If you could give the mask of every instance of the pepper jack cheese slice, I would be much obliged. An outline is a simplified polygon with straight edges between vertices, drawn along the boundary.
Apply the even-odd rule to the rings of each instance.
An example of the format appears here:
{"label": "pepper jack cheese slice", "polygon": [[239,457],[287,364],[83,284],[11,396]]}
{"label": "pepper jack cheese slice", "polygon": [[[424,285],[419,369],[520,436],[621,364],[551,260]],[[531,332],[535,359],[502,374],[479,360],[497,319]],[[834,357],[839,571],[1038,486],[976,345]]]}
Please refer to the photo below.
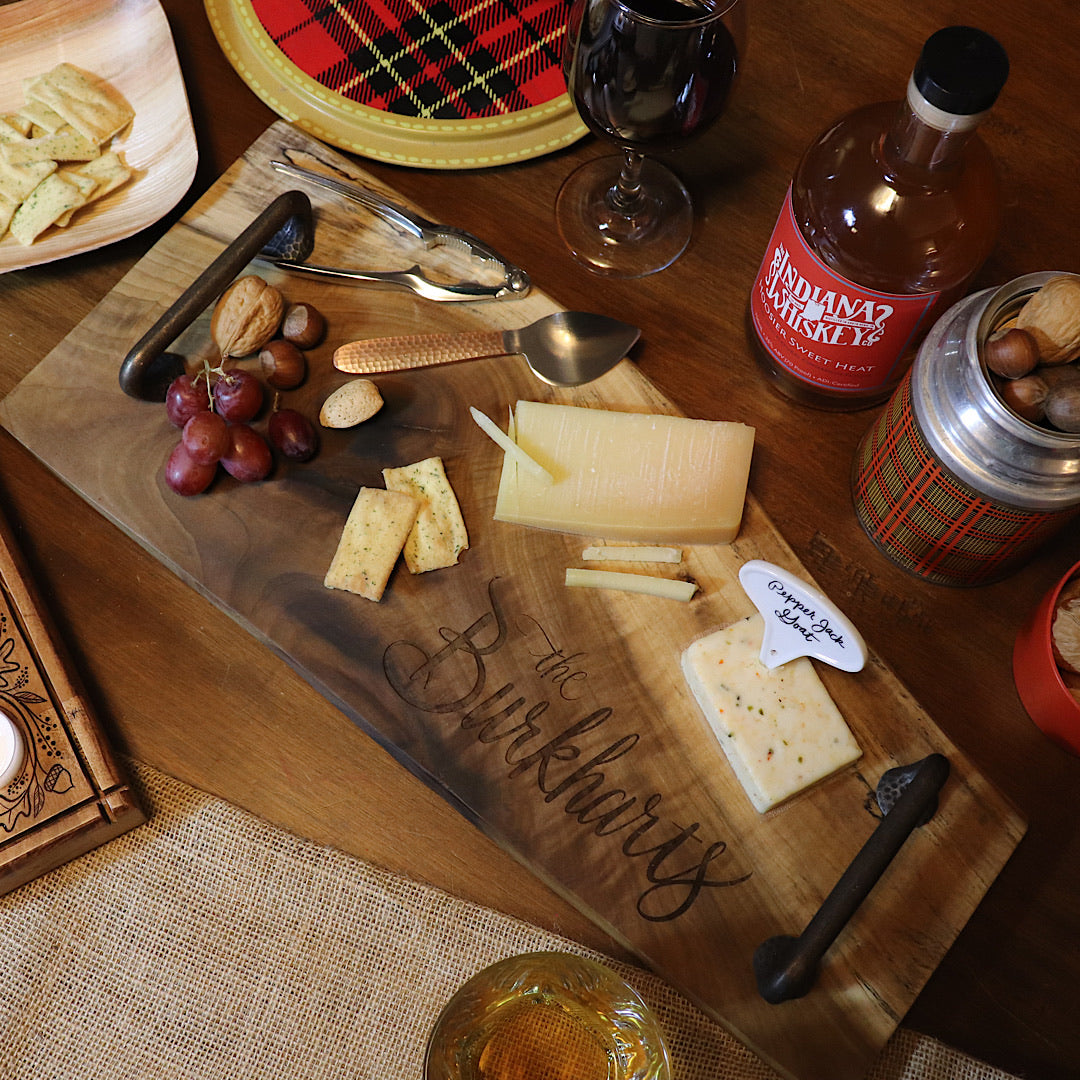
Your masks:
{"label": "pepper jack cheese slice", "polygon": [[518,400],[513,417],[513,437],[522,450],[552,474],[554,483],[536,478],[505,456],[494,517],[498,520],[583,535],[661,543],[728,543],[736,536],[742,516],[755,430],[740,423],[688,419],[684,417],[630,413]]}
{"label": "pepper jack cheese slice", "polygon": [[858,759],[862,752],[809,660],[804,656],[769,670],[759,660],[764,626],[762,616],[757,614],[693,642],[682,654],[682,669],[689,686],[753,806],[762,813]]}

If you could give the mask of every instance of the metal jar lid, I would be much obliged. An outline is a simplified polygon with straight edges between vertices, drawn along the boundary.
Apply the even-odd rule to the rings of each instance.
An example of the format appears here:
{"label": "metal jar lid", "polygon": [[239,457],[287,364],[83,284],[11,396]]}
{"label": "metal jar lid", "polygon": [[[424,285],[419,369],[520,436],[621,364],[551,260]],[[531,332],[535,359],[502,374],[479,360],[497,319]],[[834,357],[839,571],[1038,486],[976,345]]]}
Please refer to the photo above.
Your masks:
{"label": "metal jar lid", "polygon": [[1016,313],[1032,293],[1058,273],[1042,272],[1020,277],[997,289],[989,289],[960,300],[941,317],[921,345],[912,370],[912,404],[919,426],[932,451],[949,471],[988,500],[1025,510],[1062,511],[1080,503],[1080,435],[1054,431],[1021,419],[1000,398],[982,360],[982,345],[994,330]]}

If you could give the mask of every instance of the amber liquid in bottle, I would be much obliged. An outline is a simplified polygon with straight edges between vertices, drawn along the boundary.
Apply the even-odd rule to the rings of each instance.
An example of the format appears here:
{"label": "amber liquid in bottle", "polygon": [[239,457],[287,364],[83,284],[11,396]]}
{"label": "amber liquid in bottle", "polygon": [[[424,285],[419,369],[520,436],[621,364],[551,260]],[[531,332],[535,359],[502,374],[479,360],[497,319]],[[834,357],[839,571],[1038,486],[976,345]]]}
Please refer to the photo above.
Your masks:
{"label": "amber liquid in bottle", "polygon": [[991,155],[975,130],[943,131],[924,123],[907,102],[873,104],[848,115],[824,134],[807,150],[792,181],[791,196],[795,224],[805,241],[830,271],[864,287],[893,295],[940,294],[920,322],[917,333],[885,380],[862,390],[835,390],[792,374],[766,351],[750,318],[747,322],[752,349],[768,378],[786,395],[804,404],[834,410],[867,408],[887,398],[913,360],[917,345],[943,311],[962,295],[990,252],[998,230],[1000,211],[999,183]]}

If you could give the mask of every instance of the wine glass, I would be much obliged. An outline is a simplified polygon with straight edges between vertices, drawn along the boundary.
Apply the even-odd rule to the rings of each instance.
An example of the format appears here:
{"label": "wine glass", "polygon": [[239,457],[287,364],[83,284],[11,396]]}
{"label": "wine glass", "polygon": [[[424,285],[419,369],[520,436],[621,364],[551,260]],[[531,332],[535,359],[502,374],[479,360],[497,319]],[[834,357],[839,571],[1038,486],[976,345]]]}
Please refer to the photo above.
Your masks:
{"label": "wine glass", "polygon": [[643,153],[677,147],[707,128],[723,111],[729,98],[745,47],[745,0],[576,0],[568,24],[563,64],[568,87],[580,116],[594,133],[621,146],[622,155],[597,158],[576,169],[563,184],[556,199],[556,218],[560,234],[576,259],[600,274],[636,278],[661,270],[678,258],[689,243],[693,222],[692,202],[684,185],[672,171]]}

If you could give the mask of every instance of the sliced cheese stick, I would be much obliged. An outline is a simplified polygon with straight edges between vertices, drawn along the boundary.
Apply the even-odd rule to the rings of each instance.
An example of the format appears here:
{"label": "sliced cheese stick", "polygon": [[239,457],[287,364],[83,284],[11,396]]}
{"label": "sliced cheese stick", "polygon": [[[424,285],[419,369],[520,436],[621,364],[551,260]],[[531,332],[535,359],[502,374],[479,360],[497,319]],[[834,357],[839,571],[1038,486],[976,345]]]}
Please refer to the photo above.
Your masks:
{"label": "sliced cheese stick", "polygon": [[[504,451],[504,468],[520,468],[526,470],[533,478],[546,485],[551,483],[554,479],[549,471],[519,447],[513,435],[504,434],[488,416],[474,407],[470,407],[470,414],[479,427]],[[513,419],[511,415],[511,427],[513,427]]]}
{"label": "sliced cheese stick", "polygon": [[638,593],[682,601],[690,601],[697,589],[696,583],[679,579],[672,579],[641,574],[592,569],[567,568],[565,575],[565,586],[572,587],[606,589]]}
{"label": "sliced cheese stick", "polygon": [[600,545],[586,547],[582,554],[582,561],[607,561],[677,563],[683,561],[681,548],[661,546]]}

